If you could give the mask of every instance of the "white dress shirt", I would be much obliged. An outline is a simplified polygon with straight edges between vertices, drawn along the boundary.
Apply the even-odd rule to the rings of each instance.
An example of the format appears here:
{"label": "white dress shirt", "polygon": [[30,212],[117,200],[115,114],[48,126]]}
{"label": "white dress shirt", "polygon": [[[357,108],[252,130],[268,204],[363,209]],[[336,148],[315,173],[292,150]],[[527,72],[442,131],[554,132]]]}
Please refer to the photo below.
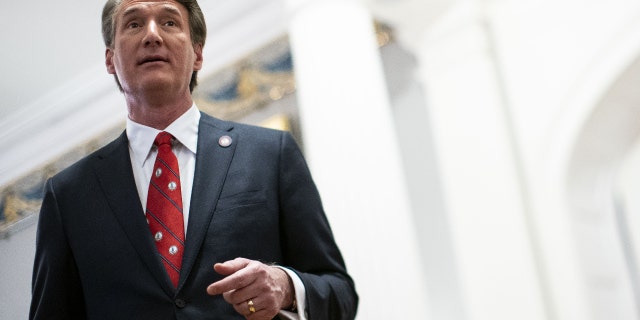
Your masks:
{"label": "white dress shirt", "polygon": [[[186,237],[188,222],[191,196],[194,177],[199,123],[201,115],[194,103],[190,109],[163,130],[171,134],[176,140],[172,148],[178,160],[183,206],[183,213],[185,232]],[[152,145],[160,130],[136,123],[127,117],[126,126],[126,132],[129,142],[130,156],[136,187],[145,213],[148,189],[158,149]],[[286,319],[307,320],[304,312],[306,304],[304,286],[301,280],[293,271],[281,267],[291,278],[294,286],[298,312],[281,311],[280,315]]]}

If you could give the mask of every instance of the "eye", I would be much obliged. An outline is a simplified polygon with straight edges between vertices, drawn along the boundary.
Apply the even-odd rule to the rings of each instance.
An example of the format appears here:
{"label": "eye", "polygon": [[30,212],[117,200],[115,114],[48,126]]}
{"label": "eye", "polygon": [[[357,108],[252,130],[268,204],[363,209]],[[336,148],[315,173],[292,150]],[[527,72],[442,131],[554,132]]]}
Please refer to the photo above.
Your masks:
{"label": "eye", "polygon": [[128,28],[130,28],[131,29],[140,27],[140,24],[136,22],[132,22],[128,24],[127,27]]}
{"label": "eye", "polygon": [[165,26],[169,26],[171,27],[176,25],[175,21],[170,21],[172,20],[165,22]]}

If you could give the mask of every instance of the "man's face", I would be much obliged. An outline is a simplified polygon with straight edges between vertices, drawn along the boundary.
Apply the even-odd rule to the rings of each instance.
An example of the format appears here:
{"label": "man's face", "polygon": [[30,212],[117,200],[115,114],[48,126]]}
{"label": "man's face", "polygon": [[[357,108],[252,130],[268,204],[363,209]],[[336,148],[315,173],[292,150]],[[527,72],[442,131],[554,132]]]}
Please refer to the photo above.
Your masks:
{"label": "man's face", "polygon": [[115,22],[115,36],[113,47],[106,50],[106,64],[108,73],[117,75],[125,94],[134,94],[142,92],[146,92],[174,90],[179,93],[189,92],[189,85],[192,73],[201,69],[202,63],[202,45],[192,45],[190,34],[188,11],[180,4],[172,0],[162,0],[158,1],[148,0],[124,0],[116,11]]}

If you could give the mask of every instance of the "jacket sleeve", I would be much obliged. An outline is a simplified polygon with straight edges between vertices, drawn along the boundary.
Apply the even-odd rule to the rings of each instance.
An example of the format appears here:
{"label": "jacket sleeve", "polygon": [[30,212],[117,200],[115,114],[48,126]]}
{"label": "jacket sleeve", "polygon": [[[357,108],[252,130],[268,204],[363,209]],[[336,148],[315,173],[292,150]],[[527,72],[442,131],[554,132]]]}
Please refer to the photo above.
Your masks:
{"label": "jacket sleeve", "polygon": [[324,212],[320,197],[302,153],[290,134],[283,133],[281,142],[279,185],[282,240],[285,255],[284,260],[285,265],[297,273],[305,286],[306,296],[306,313],[309,320],[332,319],[354,319],[357,310],[358,298],[353,281],[347,272],[343,258],[335,241],[328,221]]}
{"label": "jacket sleeve", "polygon": [[65,234],[61,216],[53,186],[53,180],[49,179],[46,183],[42,206],[40,212],[36,240],[36,251],[33,271],[32,286],[32,298],[29,319],[37,320],[44,319],[50,320],[61,319],[86,319],[83,295],[75,262]]}

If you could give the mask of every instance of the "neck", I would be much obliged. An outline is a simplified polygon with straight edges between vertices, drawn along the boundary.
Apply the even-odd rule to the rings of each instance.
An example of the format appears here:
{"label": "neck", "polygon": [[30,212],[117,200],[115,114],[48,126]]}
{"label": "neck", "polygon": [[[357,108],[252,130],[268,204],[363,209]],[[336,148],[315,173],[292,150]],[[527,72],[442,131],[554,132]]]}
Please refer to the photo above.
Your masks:
{"label": "neck", "polygon": [[163,130],[188,110],[194,104],[190,93],[188,90],[186,94],[178,95],[169,95],[161,93],[146,95],[134,95],[124,93],[128,108],[128,115],[130,119],[136,122],[159,130]]}

